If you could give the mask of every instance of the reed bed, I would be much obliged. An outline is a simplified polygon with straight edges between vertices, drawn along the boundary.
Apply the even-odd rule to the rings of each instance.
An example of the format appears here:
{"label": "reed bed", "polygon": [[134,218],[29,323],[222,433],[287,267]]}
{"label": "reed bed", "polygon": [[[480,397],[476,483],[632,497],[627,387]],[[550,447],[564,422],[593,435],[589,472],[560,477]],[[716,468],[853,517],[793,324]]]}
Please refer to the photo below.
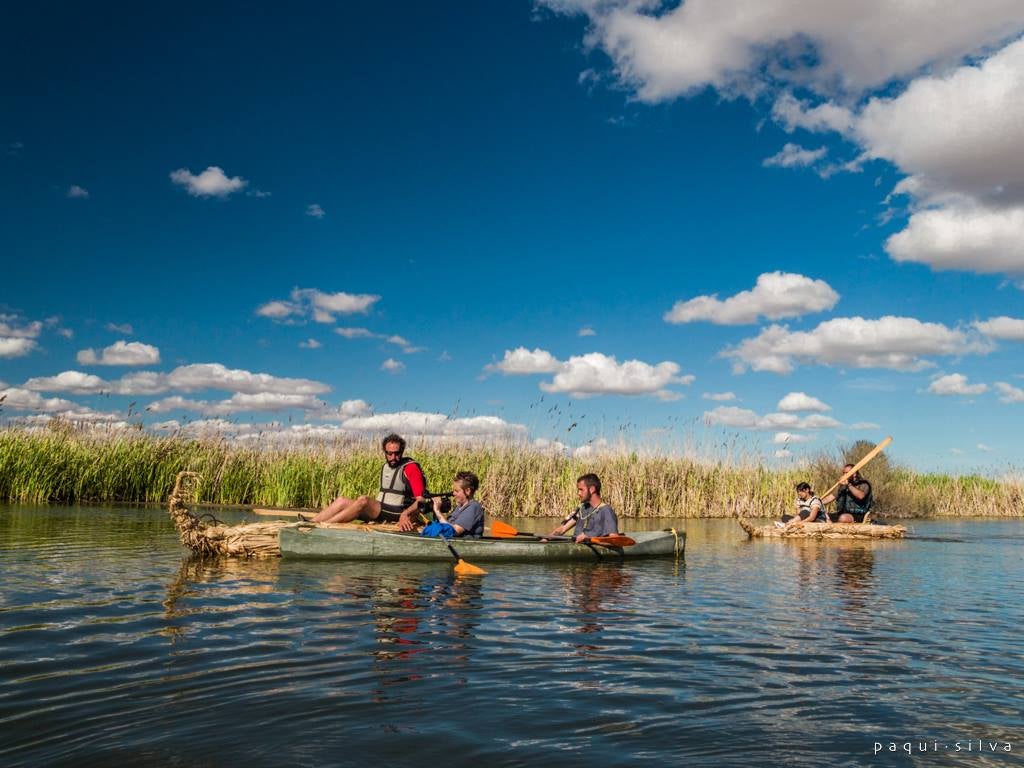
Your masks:
{"label": "reed bed", "polygon": [[[375,491],[382,459],[377,441],[252,446],[221,439],[196,440],[178,436],[163,437],[140,431],[84,432],[67,427],[41,430],[10,428],[0,430],[0,501],[27,503],[161,503],[167,500],[179,471],[197,472],[201,479],[197,493],[201,503],[282,507],[321,507],[340,495],[354,496]],[[515,517],[556,517],[576,506],[575,479],[584,472],[596,472],[604,483],[604,496],[622,517],[708,518],[737,516],[774,517],[792,508],[795,483],[806,479],[822,492],[834,481],[844,458],[856,458],[872,446],[853,445],[844,454],[824,455],[803,466],[777,469],[750,462],[703,461],[689,458],[641,455],[624,449],[583,458],[531,449],[520,445],[419,444],[411,440],[408,453],[422,463],[433,490],[447,490],[454,473],[467,468],[481,476],[480,498],[491,514]],[[951,476],[919,473],[893,465],[882,455],[864,471],[875,487],[877,516],[901,517],[948,516],[1018,516],[1024,514],[1024,488],[1019,481],[1001,481],[978,475]]]}

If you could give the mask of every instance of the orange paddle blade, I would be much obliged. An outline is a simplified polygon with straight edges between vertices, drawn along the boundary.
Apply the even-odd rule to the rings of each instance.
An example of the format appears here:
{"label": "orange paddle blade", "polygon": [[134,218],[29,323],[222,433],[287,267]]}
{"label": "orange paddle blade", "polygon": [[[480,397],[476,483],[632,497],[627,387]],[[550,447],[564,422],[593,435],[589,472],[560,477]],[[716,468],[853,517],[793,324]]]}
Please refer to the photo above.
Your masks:
{"label": "orange paddle blade", "polygon": [[631,546],[636,544],[635,540],[627,536],[619,534],[613,534],[605,536],[591,538],[591,543],[607,546],[616,547],[624,547]]}
{"label": "orange paddle blade", "polygon": [[495,537],[514,537],[518,535],[518,531],[512,526],[506,523],[494,519],[491,524],[491,535]]}
{"label": "orange paddle blade", "polygon": [[454,573],[461,575],[486,575],[487,571],[477,566],[470,564],[460,558],[454,568]]}

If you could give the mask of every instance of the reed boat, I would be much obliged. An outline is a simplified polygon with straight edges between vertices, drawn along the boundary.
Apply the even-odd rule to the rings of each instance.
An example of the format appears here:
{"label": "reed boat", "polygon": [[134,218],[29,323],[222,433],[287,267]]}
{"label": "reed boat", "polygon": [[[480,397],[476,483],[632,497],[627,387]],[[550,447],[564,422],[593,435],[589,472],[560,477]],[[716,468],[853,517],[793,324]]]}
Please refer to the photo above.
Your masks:
{"label": "reed boat", "polygon": [[737,521],[750,538],[797,539],[849,539],[866,540],[903,538],[907,532],[905,526],[871,523],[802,523],[785,528],[780,528],[771,523],[765,525],[757,526],[740,516]]}
{"label": "reed boat", "polygon": [[[452,555],[443,539],[421,537],[418,533],[406,533],[384,530],[378,525],[362,525],[353,527],[325,526],[301,523],[280,528],[279,539],[281,555],[286,558],[413,561],[452,561]],[[656,557],[682,555],[685,544],[685,533],[668,529],[661,531],[632,532],[627,534],[636,544],[623,547],[609,547],[576,543],[571,541],[546,541],[534,536],[466,538],[454,539],[460,557],[471,562],[522,561],[561,561]]]}
{"label": "reed boat", "polygon": [[[304,521],[272,520],[228,526],[210,514],[199,513],[195,507],[199,477],[193,472],[180,472],[169,500],[169,512],[183,544],[199,555],[251,558],[277,557],[423,561],[452,560],[452,554],[443,540],[400,532],[396,524],[318,524]],[[670,556],[682,556],[685,544],[685,533],[667,529],[663,531],[631,533],[634,544],[620,547],[580,544],[565,540],[542,541],[539,537],[527,534],[477,539],[457,539],[454,543],[461,557],[467,560],[496,561],[553,561]],[[496,532],[499,524],[496,520],[493,526]],[[274,510],[276,515],[288,510]]]}

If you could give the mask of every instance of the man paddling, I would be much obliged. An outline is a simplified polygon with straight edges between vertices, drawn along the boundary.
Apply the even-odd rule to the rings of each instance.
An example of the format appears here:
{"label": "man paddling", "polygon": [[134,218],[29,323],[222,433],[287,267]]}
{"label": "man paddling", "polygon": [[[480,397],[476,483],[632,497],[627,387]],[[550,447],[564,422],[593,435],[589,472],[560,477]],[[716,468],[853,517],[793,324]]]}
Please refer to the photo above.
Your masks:
{"label": "man paddling", "polygon": [[[828,495],[821,500],[824,505],[836,501],[836,511],[828,515],[829,522],[850,523],[862,523],[866,514],[870,511],[873,501],[872,488],[870,482],[863,478],[858,471],[853,473],[844,484],[840,484],[835,493]],[[854,468],[854,464],[847,464],[842,468],[844,476]]]}
{"label": "man paddling", "polygon": [[590,538],[618,534],[617,517],[612,507],[601,499],[601,482],[596,474],[587,473],[577,479],[577,491],[581,504],[563,523],[554,529],[550,535],[559,537],[576,526],[575,542],[583,543]]}
{"label": "man paddling", "polygon": [[415,530],[414,522],[419,502],[424,501],[427,490],[427,484],[421,467],[414,459],[404,456],[407,441],[392,432],[381,441],[386,461],[381,470],[379,491],[375,499],[364,495],[357,498],[338,497],[316,515],[313,522],[330,523],[342,523],[360,519],[369,522],[382,522],[397,523],[401,531]]}

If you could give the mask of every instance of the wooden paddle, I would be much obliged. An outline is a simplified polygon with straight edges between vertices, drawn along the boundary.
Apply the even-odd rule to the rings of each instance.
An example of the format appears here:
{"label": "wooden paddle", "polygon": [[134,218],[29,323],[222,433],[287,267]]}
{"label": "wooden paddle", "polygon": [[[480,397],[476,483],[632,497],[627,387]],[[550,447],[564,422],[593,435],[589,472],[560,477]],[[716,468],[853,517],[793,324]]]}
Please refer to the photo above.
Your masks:
{"label": "wooden paddle", "polygon": [[[517,536],[526,536],[534,538],[543,538],[551,540],[575,540],[569,537],[548,536],[525,532],[520,532],[512,526],[504,522],[495,520],[491,525],[491,535],[500,538],[513,538]],[[636,543],[634,539],[620,534],[609,535],[590,538],[589,543],[610,547],[620,547],[631,546]]]}
{"label": "wooden paddle", "polygon": [[893,438],[890,436],[886,438],[867,454],[846,473],[830,488],[818,498],[823,498],[831,494],[842,484],[855,474],[880,453],[892,442]]}

